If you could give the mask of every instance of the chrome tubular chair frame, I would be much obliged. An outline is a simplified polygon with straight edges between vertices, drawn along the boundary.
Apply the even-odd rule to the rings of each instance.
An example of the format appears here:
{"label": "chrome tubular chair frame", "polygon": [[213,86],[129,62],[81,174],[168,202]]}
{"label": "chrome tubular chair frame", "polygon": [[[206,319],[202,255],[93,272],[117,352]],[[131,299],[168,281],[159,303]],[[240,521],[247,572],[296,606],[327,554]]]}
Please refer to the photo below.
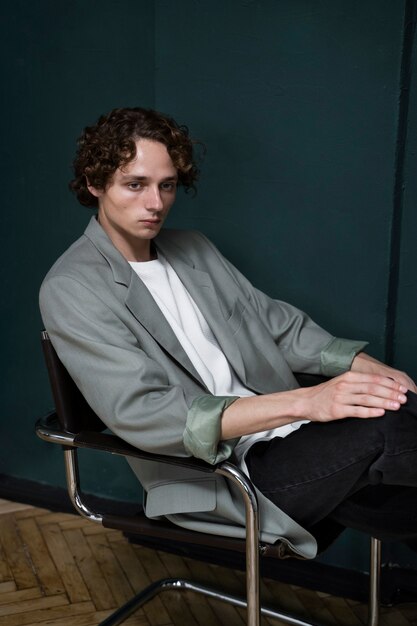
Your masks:
{"label": "chrome tubular chair frame", "polygon": [[[255,491],[250,481],[237,467],[228,462],[224,462],[214,467],[198,462],[167,457],[158,457],[131,447],[112,435],[94,433],[94,445],[86,432],[78,436],[59,429],[57,415],[53,413],[43,420],[39,420],[36,427],[36,434],[43,440],[63,446],[64,451],[68,491],[72,502],[79,514],[96,523],[103,523],[103,515],[91,509],[84,501],[80,486],[77,456],[77,447],[100,449],[122,455],[134,455],[141,458],[156,459],[165,462],[189,466],[193,462],[193,468],[217,473],[232,481],[239,489],[245,504],[246,512],[246,599],[182,579],[163,579],[152,584],[138,594],[101,623],[100,626],[115,626],[120,624],[142,605],[160,592],[168,590],[188,590],[247,609],[247,626],[260,626],[260,618],[261,614],[293,626],[319,626],[317,623],[301,619],[279,611],[271,607],[260,606],[259,591],[259,554],[266,548],[259,543],[258,503]],[[368,615],[368,626],[379,626],[379,586],[381,547],[380,540],[371,537],[370,584]],[[111,451],[108,446],[109,438],[119,444]],[[97,444],[97,438],[105,438],[103,445]]]}

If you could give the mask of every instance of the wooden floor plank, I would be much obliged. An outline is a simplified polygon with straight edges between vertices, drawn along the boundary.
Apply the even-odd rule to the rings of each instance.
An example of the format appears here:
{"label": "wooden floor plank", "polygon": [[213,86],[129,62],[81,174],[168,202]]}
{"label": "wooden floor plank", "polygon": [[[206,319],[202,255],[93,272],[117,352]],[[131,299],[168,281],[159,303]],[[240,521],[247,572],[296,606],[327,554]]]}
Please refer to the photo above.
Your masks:
{"label": "wooden floor plank", "polygon": [[[132,587],[135,594],[141,592],[152,582],[142,564],[140,558],[140,548],[135,550],[133,546],[124,540],[111,544],[117,559]],[[142,610],[150,624],[153,626],[169,624],[170,619],[162,602],[160,597],[156,597],[152,602],[145,604]]]}
{"label": "wooden floor plank", "polygon": [[66,626],[74,626],[74,622],[79,616],[88,615],[90,623],[94,626],[98,624],[100,619],[104,619],[107,615],[107,612],[98,614],[94,609],[94,605],[90,602],[80,603],[63,606],[47,607],[32,607],[26,612],[22,612],[12,615],[0,617],[0,626],[44,626],[47,622],[51,626],[55,626],[59,621]]}
{"label": "wooden floor plank", "polygon": [[65,617],[55,618],[50,618],[44,619],[46,614],[39,614],[37,621],[25,624],[25,626],[96,626],[101,621],[107,617],[107,612],[88,612],[90,613],[79,615],[66,615]]}
{"label": "wooden floor plank", "polygon": [[26,518],[17,522],[20,535],[26,546],[29,551],[31,561],[33,565],[41,587],[46,595],[55,595],[65,592],[65,588],[59,573],[47,549],[43,535],[40,531],[39,527],[34,518]]}
{"label": "wooden floor plank", "polygon": [[5,553],[2,545],[0,540],[0,584],[11,583],[9,582],[14,582],[12,573],[7,562]]}
{"label": "wooden floor plank", "polygon": [[50,524],[58,524],[67,521],[73,520],[73,514],[63,513],[49,512],[44,515],[38,518],[37,522],[39,526]]}
{"label": "wooden floor plank", "polygon": [[42,591],[39,587],[35,587],[30,589],[16,590],[0,594],[0,606],[6,604],[16,603],[37,598],[42,597]]}
{"label": "wooden floor plank", "polygon": [[[96,626],[109,615],[109,611],[102,611],[100,612],[92,612],[80,615],[67,615],[61,618],[55,618],[39,621],[29,623],[24,626]],[[143,617],[134,617],[123,622],[123,626],[150,626],[149,622]]]}
{"label": "wooden floor plank", "polygon": [[16,586],[15,581],[12,580],[0,583],[0,594],[7,593],[11,591],[16,591]]}
{"label": "wooden floor plank", "polygon": [[31,563],[25,550],[25,547],[18,533],[16,522],[12,514],[5,514],[0,516],[0,540],[2,544],[4,554],[9,568],[18,589],[32,588],[37,585],[37,581],[33,571]]}
{"label": "wooden floor plank", "polygon": [[117,606],[117,603],[109,586],[91,550],[81,529],[71,529],[61,532],[65,538],[74,559],[87,587],[91,598],[94,603],[97,610],[109,609]]}
{"label": "wooden floor plank", "polygon": [[60,573],[61,578],[71,602],[76,603],[90,600],[90,595],[81,573],[72,555],[68,545],[62,532],[57,524],[50,524],[43,527],[43,536],[49,552],[57,569]]}
{"label": "wooden floor plank", "polygon": [[113,545],[113,553],[124,572],[135,594],[142,590],[151,583],[151,581],[142,564],[137,552],[134,549],[132,545],[125,541]]}
{"label": "wooden floor plank", "polygon": [[30,508],[20,510],[15,513],[14,514],[15,519],[19,520],[20,519],[25,519],[31,517],[35,517],[38,519],[44,515],[50,515],[51,512],[47,509],[32,507],[28,507]]}
{"label": "wooden floor plank", "polygon": [[106,539],[106,535],[91,535],[87,536],[87,542],[101,570],[108,585],[111,590],[117,605],[121,605],[130,600],[133,594],[133,589],[125,575]]}
{"label": "wooden floor plank", "polygon": [[59,606],[68,605],[68,599],[66,595],[63,594],[51,597],[43,597],[20,601],[0,606],[0,616],[11,616],[15,614],[28,612],[28,610],[35,611],[41,609],[45,609]]}

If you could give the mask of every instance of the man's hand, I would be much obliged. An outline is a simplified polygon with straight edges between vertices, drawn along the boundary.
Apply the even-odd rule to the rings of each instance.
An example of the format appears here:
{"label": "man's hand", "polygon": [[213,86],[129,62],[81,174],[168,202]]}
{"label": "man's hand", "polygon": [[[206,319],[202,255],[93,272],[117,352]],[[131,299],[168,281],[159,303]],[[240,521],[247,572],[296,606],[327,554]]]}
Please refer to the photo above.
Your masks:
{"label": "man's hand", "polygon": [[417,387],[413,380],[405,373],[390,367],[368,355],[362,352],[361,351],[354,359],[352,363],[351,370],[353,372],[358,372],[368,374],[377,374],[391,378],[409,390],[417,393]]}
{"label": "man's hand", "polygon": [[307,403],[302,409],[312,421],[328,421],[350,417],[369,418],[382,416],[386,410],[398,410],[407,400],[405,393],[409,390],[417,393],[417,387],[413,380],[405,373],[388,366],[361,351],[354,359],[350,371],[327,382],[303,392]]}
{"label": "man's hand", "polygon": [[398,410],[407,400],[406,393],[407,387],[385,375],[375,374],[369,374],[349,371],[326,382],[319,385],[297,390],[301,401],[301,416],[312,421],[326,422],[350,417],[363,418],[373,418],[382,416],[386,410]]}
{"label": "man's hand", "polygon": [[375,418],[384,415],[386,410],[397,411],[407,400],[406,394],[408,390],[417,391],[416,385],[407,375],[381,363],[365,354],[361,353],[354,358],[351,370],[324,383],[315,386],[257,396],[239,398],[223,412],[221,438],[228,439],[266,430],[296,421],[307,419],[318,422],[332,421],[350,417],[363,418]]}

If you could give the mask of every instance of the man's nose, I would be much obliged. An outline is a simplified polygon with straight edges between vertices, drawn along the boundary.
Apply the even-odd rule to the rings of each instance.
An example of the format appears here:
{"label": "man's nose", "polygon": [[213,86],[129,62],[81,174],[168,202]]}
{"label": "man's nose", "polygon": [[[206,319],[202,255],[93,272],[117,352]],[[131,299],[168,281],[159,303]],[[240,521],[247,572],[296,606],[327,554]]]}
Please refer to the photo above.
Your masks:
{"label": "man's nose", "polygon": [[148,209],[158,210],[162,210],[164,205],[163,204],[159,187],[149,187],[146,196],[146,203],[145,207]]}

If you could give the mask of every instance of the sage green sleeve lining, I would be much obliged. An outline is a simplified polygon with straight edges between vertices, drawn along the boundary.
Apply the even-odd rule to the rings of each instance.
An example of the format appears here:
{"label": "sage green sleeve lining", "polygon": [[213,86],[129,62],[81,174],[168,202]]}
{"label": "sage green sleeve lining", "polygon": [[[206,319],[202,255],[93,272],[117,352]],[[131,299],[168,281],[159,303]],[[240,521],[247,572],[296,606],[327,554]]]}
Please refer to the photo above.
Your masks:
{"label": "sage green sleeve lining", "polygon": [[229,458],[234,449],[240,437],[220,442],[221,423],[221,418],[224,410],[239,398],[236,396],[216,396],[204,395],[196,398],[193,402],[188,412],[186,425],[183,436],[183,440],[185,448],[192,456],[202,459],[211,464],[215,464]]}
{"label": "sage green sleeve lining", "polygon": [[[225,409],[239,398],[235,396],[221,396],[201,395],[194,400],[188,412],[186,426],[183,435],[183,440],[185,448],[190,455],[203,460],[211,464],[215,464],[229,458],[240,437],[220,442],[221,422],[222,415]],[[350,369],[353,358],[366,347],[367,342],[337,338],[333,338],[321,352],[321,367],[323,375],[332,377],[341,374]]]}
{"label": "sage green sleeve lining", "polygon": [[368,342],[351,340],[340,338],[333,338],[326,346],[321,353],[321,363],[323,375],[333,377],[342,374],[350,369],[354,357],[368,345]]}

